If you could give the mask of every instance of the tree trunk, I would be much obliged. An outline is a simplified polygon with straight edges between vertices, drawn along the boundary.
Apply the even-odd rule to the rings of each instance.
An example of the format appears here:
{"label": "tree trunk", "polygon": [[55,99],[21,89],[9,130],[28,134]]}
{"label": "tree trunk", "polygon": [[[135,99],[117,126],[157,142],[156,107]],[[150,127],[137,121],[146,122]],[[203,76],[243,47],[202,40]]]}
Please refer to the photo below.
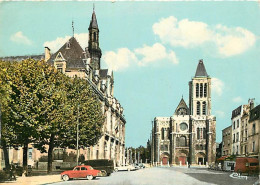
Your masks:
{"label": "tree trunk", "polygon": [[48,154],[48,158],[47,173],[53,172],[52,171],[52,158],[54,146],[54,134],[51,134],[49,145]]}
{"label": "tree trunk", "polygon": [[2,143],[4,155],[5,163],[5,167],[9,172],[10,166],[9,157],[7,148],[5,139],[2,139]]}
{"label": "tree trunk", "polygon": [[27,161],[28,157],[28,143],[25,143],[23,149],[23,168],[26,172],[27,175],[28,165]]}

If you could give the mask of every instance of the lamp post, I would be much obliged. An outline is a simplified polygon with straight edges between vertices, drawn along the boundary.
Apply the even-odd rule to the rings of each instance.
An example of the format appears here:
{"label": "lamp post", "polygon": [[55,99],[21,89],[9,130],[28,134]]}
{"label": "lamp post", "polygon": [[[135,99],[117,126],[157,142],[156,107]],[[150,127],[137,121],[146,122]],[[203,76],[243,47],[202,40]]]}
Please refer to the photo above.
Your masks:
{"label": "lamp post", "polygon": [[77,139],[76,137],[77,141],[77,147],[76,145],[77,149],[77,160],[76,161],[78,166],[79,158],[79,105],[78,103],[77,110]]}

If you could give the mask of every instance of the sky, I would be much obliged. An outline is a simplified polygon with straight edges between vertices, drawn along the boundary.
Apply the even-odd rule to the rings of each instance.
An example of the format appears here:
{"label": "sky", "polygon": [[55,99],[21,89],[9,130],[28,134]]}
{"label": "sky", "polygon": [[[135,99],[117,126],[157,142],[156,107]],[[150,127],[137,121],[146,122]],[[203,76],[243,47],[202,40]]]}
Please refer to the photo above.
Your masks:
{"label": "sky", "polygon": [[[114,94],[123,107],[126,120],[126,146],[137,147],[141,145],[145,146],[147,141],[150,137],[153,117],[167,117],[172,116],[182,96],[188,105],[188,82],[194,77],[199,59],[203,59],[207,72],[212,79],[212,114],[216,116],[217,143],[221,141],[221,131],[231,124],[231,112],[241,104],[247,104],[249,98],[255,98],[255,105],[260,104],[260,45],[259,41],[260,29],[260,4],[256,1],[177,1],[163,2],[112,1],[95,1],[95,8],[100,34],[100,47],[102,51],[101,67],[113,70],[114,74]],[[0,57],[39,54],[44,53],[44,46],[48,46],[53,54],[73,35],[72,28],[72,19],[74,22],[75,37],[84,49],[88,45],[88,29],[93,9],[93,2],[89,1],[66,2],[56,1],[39,1],[37,2],[0,2]]]}

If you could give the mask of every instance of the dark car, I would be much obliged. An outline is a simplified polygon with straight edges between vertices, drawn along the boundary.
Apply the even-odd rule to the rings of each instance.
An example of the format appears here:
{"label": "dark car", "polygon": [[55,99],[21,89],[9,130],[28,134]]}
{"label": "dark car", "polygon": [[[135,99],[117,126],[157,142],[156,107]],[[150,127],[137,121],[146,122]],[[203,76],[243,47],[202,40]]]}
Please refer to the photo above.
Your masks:
{"label": "dark car", "polygon": [[89,180],[95,179],[97,176],[101,176],[101,174],[100,170],[93,169],[91,166],[83,165],[79,166],[77,166],[72,170],[65,171],[61,173],[61,179],[65,181],[67,181],[74,178],[87,178]]}
{"label": "dark car", "polygon": [[103,159],[99,159],[95,160],[88,160],[83,162],[83,164],[92,166],[94,168],[101,171],[102,172],[102,176],[109,176],[112,172],[113,174],[114,168],[114,164],[113,160]]}

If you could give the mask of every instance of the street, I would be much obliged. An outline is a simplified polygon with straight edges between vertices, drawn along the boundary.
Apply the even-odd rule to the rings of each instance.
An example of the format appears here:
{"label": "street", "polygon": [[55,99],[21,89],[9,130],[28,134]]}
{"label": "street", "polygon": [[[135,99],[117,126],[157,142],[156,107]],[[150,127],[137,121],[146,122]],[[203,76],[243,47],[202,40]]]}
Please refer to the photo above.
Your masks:
{"label": "street", "polygon": [[181,185],[207,185],[211,184],[228,185],[253,185],[257,181],[257,177],[249,177],[247,180],[243,179],[236,179],[229,176],[232,173],[217,171],[213,171],[203,168],[198,168],[192,167],[194,168],[180,167],[157,167],[153,168],[141,169],[137,171],[126,172],[128,171],[117,172],[108,177],[101,177],[94,179],[96,180],[89,181],[85,179],[72,180],[65,182],[52,183],[55,185],[68,185],[72,184],[77,185],[83,184],[96,185],[159,185],[157,184],[166,185],[174,185],[172,184]]}

